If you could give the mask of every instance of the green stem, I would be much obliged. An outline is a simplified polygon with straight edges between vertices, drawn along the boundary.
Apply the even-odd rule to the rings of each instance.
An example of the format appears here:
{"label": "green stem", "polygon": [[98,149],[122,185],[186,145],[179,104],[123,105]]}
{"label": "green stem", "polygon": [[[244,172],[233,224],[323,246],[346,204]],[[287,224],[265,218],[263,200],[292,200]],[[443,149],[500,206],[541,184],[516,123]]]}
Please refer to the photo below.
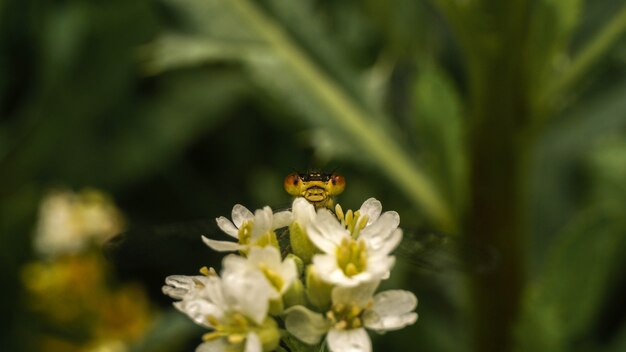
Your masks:
{"label": "green stem", "polygon": [[[476,273],[470,277],[473,307],[474,351],[487,352],[506,352],[514,349],[514,326],[519,315],[521,296],[525,283],[524,225],[525,189],[523,182],[527,168],[528,139],[527,130],[530,123],[530,106],[528,94],[527,67],[524,57],[513,53],[523,52],[527,42],[527,26],[530,14],[528,2],[521,0],[511,0],[504,2],[484,2],[481,7],[475,9],[476,14],[492,20],[488,25],[467,22],[467,28],[456,28],[467,33],[456,36],[461,41],[470,36],[472,43],[460,43],[466,57],[469,93],[469,107],[471,127],[469,147],[470,171],[468,207],[464,224],[464,234],[467,242],[493,248],[498,251],[499,264],[486,272]],[[467,253],[470,262],[472,253]]]}
{"label": "green stem", "polygon": [[550,100],[562,93],[565,92],[585,74],[595,62],[603,56],[607,52],[626,30],[626,4],[603,29],[599,31],[572,61],[569,67],[553,84],[549,86],[545,95]]}
{"label": "green stem", "polygon": [[377,119],[369,115],[366,110],[349,97],[347,93],[319,69],[288,37],[281,28],[277,26],[249,1],[245,0],[231,0],[227,1],[242,15],[248,25],[256,31],[267,43],[276,55],[298,75],[302,82],[308,85],[310,92],[331,111],[332,116],[342,129],[351,134],[363,150],[370,154],[381,168],[385,172],[404,190],[412,201],[423,208],[427,214],[445,230],[454,231],[456,226],[449,207],[443,200],[430,178],[414,165],[413,161],[397,143],[376,123]]}

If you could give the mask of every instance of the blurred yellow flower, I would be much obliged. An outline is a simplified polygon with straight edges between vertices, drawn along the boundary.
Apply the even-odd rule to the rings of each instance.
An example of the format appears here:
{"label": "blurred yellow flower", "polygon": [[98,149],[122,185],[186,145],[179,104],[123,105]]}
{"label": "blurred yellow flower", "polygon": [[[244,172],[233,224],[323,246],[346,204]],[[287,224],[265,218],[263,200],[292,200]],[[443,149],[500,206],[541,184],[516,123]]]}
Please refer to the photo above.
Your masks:
{"label": "blurred yellow flower", "polygon": [[45,332],[36,333],[36,349],[44,351],[118,352],[127,351],[131,343],[140,339],[150,326],[154,314],[147,296],[139,284],[117,282],[100,249],[100,244],[122,231],[122,216],[109,198],[100,191],[89,189],[81,192],[57,191],[50,193],[42,202],[34,242],[35,249],[43,258],[24,265],[21,274],[27,307],[45,327]]}
{"label": "blurred yellow flower", "polygon": [[35,250],[40,254],[48,256],[80,252],[93,242],[100,244],[105,242],[122,231],[123,227],[123,218],[109,197],[100,191],[92,189],[86,189],[78,193],[71,192],[66,190],[58,190],[50,192],[41,203],[34,241]]}

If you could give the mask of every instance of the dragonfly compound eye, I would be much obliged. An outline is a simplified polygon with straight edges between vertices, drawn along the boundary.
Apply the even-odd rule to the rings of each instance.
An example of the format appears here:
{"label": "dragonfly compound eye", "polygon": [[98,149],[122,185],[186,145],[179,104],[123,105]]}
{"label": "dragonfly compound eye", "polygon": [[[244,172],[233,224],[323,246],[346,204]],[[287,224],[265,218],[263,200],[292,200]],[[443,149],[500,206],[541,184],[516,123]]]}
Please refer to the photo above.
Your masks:
{"label": "dragonfly compound eye", "polygon": [[300,194],[300,186],[302,182],[300,181],[302,181],[300,177],[297,173],[292,173],[288,175],[287,175],[284,181],[284,188],[288,194],[292,195],[293,196],[299,196]]}
{"label": "dragonfly compound eye", "polygon": [[340,194],[344,191],[345,187],[345,179],[342,175],[333,174],[330,179],[329,192],[330,196],[335,196]]}

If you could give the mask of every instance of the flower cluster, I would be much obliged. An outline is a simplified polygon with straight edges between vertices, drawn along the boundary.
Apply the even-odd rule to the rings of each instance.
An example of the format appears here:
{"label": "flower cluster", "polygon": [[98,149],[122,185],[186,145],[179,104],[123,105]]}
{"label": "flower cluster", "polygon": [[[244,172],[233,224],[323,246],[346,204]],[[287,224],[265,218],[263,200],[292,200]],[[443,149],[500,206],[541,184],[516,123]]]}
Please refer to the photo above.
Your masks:
{"label": "flower cluster", "polygon": [[49,192],[41,201],[38,219],[33,238],[34,251],[37,256],[20,269],[23,297],[29,315],[35,316],[38,323],[30,332],[33,349],[43,351],[127,351],[143,337],[151,327],[155,312],[144,289],[138,283],[117,281],[111,267],[102,255],[102,244],[120,232],[123,226],[123,216],[109,195],[95,189],[87,189],[77,192],[57,189]]}
{"label": "flower cluster", "polygon": [[[252,212],[238,204],[232,209],[232,221],[224,217],[217,218],[217,225],[237,242],[219,241],[203,237],[203,241],[215,251],[238,251],[224,257],[221,275],[208,268],[201,269],[202,275],[192,276],[175,275],[167,277],[163,292],[177,300],[173,305],[197,323],[212,330],[203,337],[203,342],[196,351],[271,351],[275,350],[308,351],[325,343],[332,352],[371,351],[372,347],[366,328],[379,333],[402,328],[417,321],[417,298],[408,291],[392,290],[374,294],[381,281],[388,278],[395,261],[391,253],[398,245],[402,238],[398,214],[393,211],[382,212],[382,204],[373,197],[364,202],[358,211],[344,211],[338,204],[333,211],[325,208],[317,209],[303,198],[296,198],[290,211],[274,212],[268,207]],[[290,239],[288,245],[279,240],[286,236]]]}

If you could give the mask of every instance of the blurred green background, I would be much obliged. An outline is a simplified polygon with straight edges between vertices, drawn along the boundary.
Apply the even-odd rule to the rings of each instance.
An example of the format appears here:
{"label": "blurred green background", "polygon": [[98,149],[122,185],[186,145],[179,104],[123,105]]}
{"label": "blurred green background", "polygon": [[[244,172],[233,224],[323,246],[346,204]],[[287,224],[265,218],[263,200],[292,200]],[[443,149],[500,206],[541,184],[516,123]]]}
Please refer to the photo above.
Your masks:
{"label": "blurred green background", "polygon": [[198,235],[218,232],[198,222],[229,214],[232,206],[287,208],[291,201],[281,188],[287,173],[312,167],[344,173],[348,188],[339,201],[346,208],[358,208],[367,197],[380,198],[385,209],[399,211],[404,228],[429,228],[449,237],[455,261],[416,268],[422,258],[401,258],[389,286],[410,289],[420,298],[418,323],[404,330],[374,337],[376,351],[626,351],[626,176],[626,6],[623,1],[541,0],[393,0],[389,1],[267,0],[148,0],[74,1],[0,0],[0,281],[1,351],[36,351],[34,341],[43,324],[28,310],[20,277],[21,268],[35,257],[31,246],[39,203],[49,189],[96,187],[111,195],[127,220],[125,239],[106,254],[120,281],[141,283],[159,313],[151,330],[129,349],[139,351],[185,351],[199,344],[202,331],[171,310],[169,298],[161,297],[160,287],[166,275],[195,273],[201,265],[218,265],[220,258],[201,243]]}

